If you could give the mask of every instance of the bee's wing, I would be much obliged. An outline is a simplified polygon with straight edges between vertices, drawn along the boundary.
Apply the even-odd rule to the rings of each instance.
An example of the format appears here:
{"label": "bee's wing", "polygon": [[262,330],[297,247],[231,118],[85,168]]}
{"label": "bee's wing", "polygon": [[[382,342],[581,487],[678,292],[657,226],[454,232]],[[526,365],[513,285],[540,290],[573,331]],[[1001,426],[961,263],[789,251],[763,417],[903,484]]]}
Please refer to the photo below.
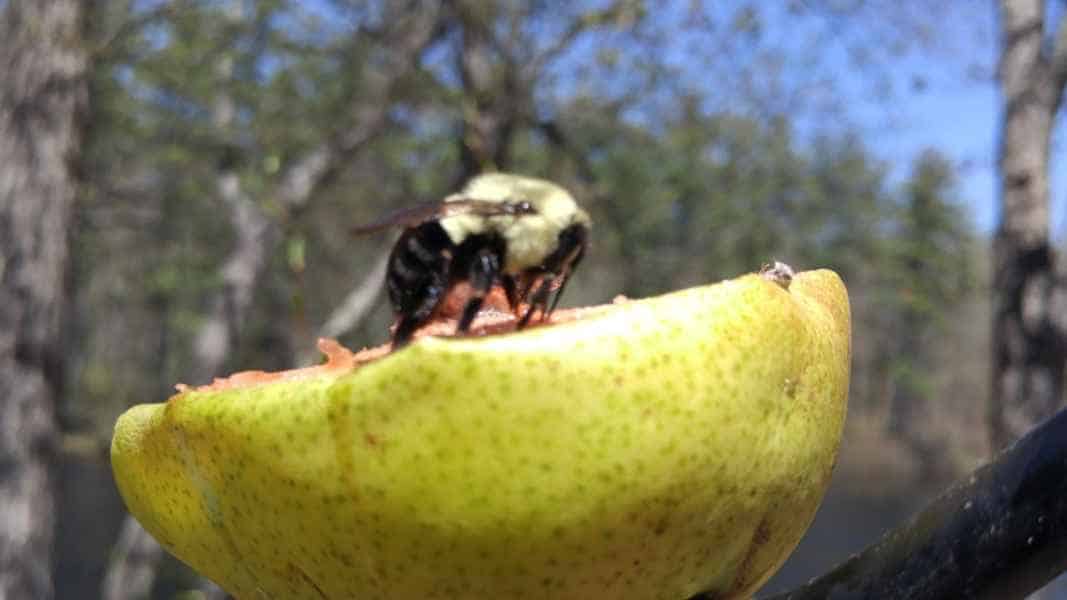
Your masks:
{"label": "bee's wing", "polygon": [[527,214],[534,211],[526,202],[497,202],[473,199],[457,199],[452,201],[427,203],[394,211],[371,223],[354,227],[350,231],[355,235],[363,235],[378,232],[393,227],[415,227],[428,221],[457,215],[468,214],[486,217]]}

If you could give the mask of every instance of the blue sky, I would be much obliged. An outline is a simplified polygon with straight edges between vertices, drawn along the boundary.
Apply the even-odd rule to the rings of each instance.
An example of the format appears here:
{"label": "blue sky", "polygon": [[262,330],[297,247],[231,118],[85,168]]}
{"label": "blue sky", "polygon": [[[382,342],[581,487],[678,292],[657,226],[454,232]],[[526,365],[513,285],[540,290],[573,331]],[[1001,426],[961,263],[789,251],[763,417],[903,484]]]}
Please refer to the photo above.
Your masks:
{"label": "blue sky", "polygon": [[895,178],[905,176],[910,159],[926,148],[935,148],[954,160],[959,170],[959,197],[969,208],[976,225],[983,231],[990,232],[996,225],[998,213],[996,191],[996,153],[999,101],[995,86],[990,82],[943,81],[924,92],[903,94],[899,102],[899,124],[882,127],[872,118],[865,124],[877,129],[870,149],[895,164]]}
{"label": "blue sky", "polygon": [[[701,4],[682,2],[657,5],[654,22],[672,32],[675,23],[682,23],[693,6],[697,6],[717,24],[719,33],[740,39],[718,55],[708,51],[727,38],[713,34],[690,36],[681,31],[666,41],[665,56],[683,72],[686,85],[705,86],[705,92],[723,107],[736,108],[736,79],[765,67],[754,60],[760,49],[777,48],[784,52],[782,80],[788,86],[809,86],[816,104],[828,97],[845,108],[821,111],[810,109],[796,120],[801,135],[842,123],[861,134],[871,153],[889,163],[891,183],[905,180],[915,157],[928,148],[936,149],[956,163],[959,177],[958,195],[981,232],[992,232],[997,222],[996,142],[999,119],[999,101],[993,77],[998,43],[994,2],[929,3],[859,4],[861,16],[828,26],[828,19],[790,13],[789,3],[757,4],[760,16],[758,41],[750,44],[728,28],[750,3],[718,1]],[[1052,178],[1052,233],[1061,239],[1067,232],[1067,177],[1060,175],[1067,163],[1067,153],[1057,141],[1064,139],[1065,118],[1061,118],[1053,149]],[[598,50],[596,38],[584,38],[563,64],[587,63]],[[849,46],[874,50],[873,63],[859,67],[851,61]],[[1056,0],[1048,0],[1050,22],[1058,21],[1064,5]],[[327,16],[331,12],[325,0],[314,0],[306,6]],[[907,37],[924,28],[930,40],[926,46]],[[727,73],[735,79],[707,81],[707,73]],[[906,49],[895,53],[885,48],[902,38]],[[893,90],[888,96],[875,91],[886,80]],[[821,77],[834,80],[828,87],[819,87]],[[602,0],[589,0],[586,4],[603,4]]]}
{"label": "blue sky", "polygon": [[[790,114],[801,139],[828,131],[858,131],[870,152],[890,165],[890,184],[906,180],[915,158],[928,148],[936,149],[957,164],[958,196],[980,231],[991,234],[999,220],[996,156],[1000,109],[995,77],[998,42],[995,3],[969,1],[956,3],[849,3],[841,18],[827,17],[828,10],[793,12],[791,3],[706,2],[698,5],[714,26],[705,32],[687,32],[683,27],[693,3],[666,3],[653,21],[673,33],[665,43],[664,56],[678,68],[687,84],[702,90],[710,101],[709,110],[746,110],[746,76],[755,78],[756,104]],[[1067,233],[1067,177],[1062,176],[1067,157],[1061,143],[1067,130],[1062,115],[1053,141],[1051,233],[1061,238]],[[738,18],[753,6],[759,7],[752,38],[737,32]],[[1048,0],[1048,22],[1057,23],[1065,7],[1057,0]],[[596,48],[579,49],[579,62]]]}
{"label": "blue sky", "polygon": [[[893,108],[893,124],[884,125],[885,107],[869,106],[857,112],[859,125],[868,133],[866,138],[872,151],[895,164],[894,178],[905,176],[909,159],[924,148],[935,148],[954,160],[959,168],[959,198],[968,207],[976,225],[984,232],[993,232],[999,217],[996,170],[996,156],[1000,110],[998,93],[993,79],[997,47],[995,13],[990,2],[984,9],[971,12],[971,21],[950,19],[939,33],[952,41],[944,54],[929,56],[917,52],[900,61],[895,67],[901,78],[919,73],[930,82],[923,91],[900,93]],[[1053,160],[1050,166],[1052,210],[1051,228],[1054,235],[1061,238],[1067,233],[1067,178],[1062,175],[1067,159],[1063,146],[1065,128],[1062,110],[1059,125],[1053,137]],[[1062,10],[1056,2],[1050,2],[1050,22],[1056,22]],[[964,59],[971,59],[974,72],[968,72]]]}
{"label": "blue sky", "polygon": [[[787,3],[760,5],[760,47],[782,49],[787,57],[783,77],[791,86],[811,85],[813,99],[822,94],[840,105],[827,110],[800,108],[799,130],[813,132],[842,123],[860,133],[871,153],[889,163],[891,183],[907,178],[914,158],[929,147],[952,159],[958,168],[958,195],[981,232],[992,233],[999,215],[996,172],[996,155],[999,121],[999,98],[994,79],[998,46],[995,3],[970,1],[958,3],[902,3],[888,8],[880,3],[856,4],[861,15],[834,21],[817,16],[792,14]],[[1067,111],[1062,111],[1058,129],[1053,138],[1051,232],[1061,239],[1067,232],[1067,177],[1061,175],[1067,162],[1063,144]],[[747,6],[745,2],[721,2],[704,7],[718,22],[727,23]],[[1056,0],[1048,0],[1048,22],[1057,23],[1066,6]],[[859,66],[852,60],[851,47],[870,51],[871,61]],[[727,59],[751,70],[745,45]],[[917,33],[929,36],[926,44],[909,37]],[[896,53],[889,47],[903,39],[903,49]],[[820,89],[820,77],[833,81]],[[881,93],[887,81],[890,93]],[[691,53],[685,60],[696,62]]]}
{"label": "blue sky", "polygon": [[[884,150],[889,157],[905,156],[924,146],[933,146],[955,159],[960,168],[960,196],[969,206],[976,223],[982,231],[992,231],[998,219],[996,165],[996,151],[999,117],[999,97],[994,86],[989,83],[948,85],[937,91],[905,99],[905,108],[915,120],[896,135],[887,136]],[[1067,231],[1067,178],[1063,174],[1067,159],[1063,144],[1065,128],[1062,109],[1059,125],[1053,137],[1053,160],[1050,166],[1052,213],[1051,225],[1053,234],[1061,239]]]}

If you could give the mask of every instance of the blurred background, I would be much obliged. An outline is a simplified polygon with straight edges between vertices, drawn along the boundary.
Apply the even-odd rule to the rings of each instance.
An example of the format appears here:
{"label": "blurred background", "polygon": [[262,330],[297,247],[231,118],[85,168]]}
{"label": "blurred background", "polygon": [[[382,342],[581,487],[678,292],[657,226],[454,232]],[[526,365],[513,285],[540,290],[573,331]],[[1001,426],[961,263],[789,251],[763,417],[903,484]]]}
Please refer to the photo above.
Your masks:
{"label": "blurred background", "polygon": [[848,282],[854,314],[854,361],[848,429],[830,493],[807,539],[765,591],[780,591],[818,575],[864,546],[1062,404],[1067,285],[1056,260],[1065,224],[1064,156],[1055,136],[1067,74],[1067,24],[1063,0],[929,2],[866,0],[699,1],[233,0],[0,0],[0,598],[222,598],[222,594],[161,551],[126,515],[109,473],[107,450],[115,417],[132,404],[165,400],[178,382],[197,384],[233,370],[286,368],[315,362],[314,339],[325,334],[356,348],[386,341],[392,316],[381,288],[389,235],[352,238],[347,230],[397,207],[439,199],[479,171],[510,170],[550,178],[568,187],[594,217],[593,246],[562,303],[577,305],[644,296],[753,271],[775,258],[799,268],[832,267]]}

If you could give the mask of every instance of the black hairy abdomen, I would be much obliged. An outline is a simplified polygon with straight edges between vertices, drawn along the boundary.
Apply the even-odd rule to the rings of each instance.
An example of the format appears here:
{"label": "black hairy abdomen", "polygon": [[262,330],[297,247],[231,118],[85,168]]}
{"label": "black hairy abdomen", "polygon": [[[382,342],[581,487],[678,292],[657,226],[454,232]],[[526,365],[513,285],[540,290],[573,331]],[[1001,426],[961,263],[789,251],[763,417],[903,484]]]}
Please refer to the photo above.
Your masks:
{"label": "black hairy abdomen", "polygon": [[428,293],[433,294],[435,289],[442,288],[447,285],[454,245],[438,222],[432,221],[404,231],[396,243],[390,256],[387,280],[387,289],[392,304],[401,312],[407,314],[415,312],[425,304]]}
{"label": "black hairy abdomen", "polygon": [[491,234],[468,235],[459,246],[453,243],[439,222],[432,221],[404,231],[398,240],[391,255],[387,279],[387,288],[392,305],[399,313],[425,319],[453,285],[468,278],[473,262],[480,251],[487,250],[493,253],[502,261],[506,251],[506,243],[499,235]]}

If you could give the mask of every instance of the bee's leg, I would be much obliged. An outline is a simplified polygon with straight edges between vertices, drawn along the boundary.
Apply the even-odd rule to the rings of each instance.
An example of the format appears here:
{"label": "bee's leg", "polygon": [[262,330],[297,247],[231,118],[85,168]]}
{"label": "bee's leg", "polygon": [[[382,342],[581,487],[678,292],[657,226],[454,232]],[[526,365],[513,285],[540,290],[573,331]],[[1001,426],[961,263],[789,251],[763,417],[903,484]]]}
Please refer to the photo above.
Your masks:
{"label": "bee's leg", "polygon": [[509,307],[516,316],[518,312],[520,299],[518,285],[514,276],[509,274],[501,275],[501,283],[504,290]]}
{"label": "bee's leg", "polygon": [[531,268],[521,273],[516,280],[516,288],[515,301],[512,306],[514,315],[518,317],[520,316],[522,305],[527,303],[531,291],[539,281],[542,275],[541,271],[536,268]]}
{"label": "bee's leg", "polygon": [[558,278],[559,284],[555,291],[551,302],[546,311],[542,316],[542,320],[548,320],[556,308],[566,286],[570,279],[572,273],[571,269],[566,269]]}
{"label": "bee's leg", "polygon": [[578,248],[576,253],[571,256],[564,264],[561,273],[558,278],[560,282],[556,290],[550,306],[543,318],[548,319],[554,311],[574,271],[584,254],[584,246]]}
{"label": "bee's leg", "polygon": [[474,319],[481,307],[485,296],[489,291],[500,273],[500,260],[499,253],[490,248],[479,249],[471,262],[468,280],[472,290],[472,297],[468,300],[457,328],[460,333],[468,331]]}
{"label": "bee's leg", "polygon": [[548,299],[551,287],[556,278],[552,273],[543,276],[535,289],[530,296],[529,305],[526,311],[517,326],[520,329],[524,328],[530,320],[534,312],[541,309],[541,320],[543,321],[547,318],[546,313],[546,308],[548,304]]}
{"label": "bee's leg", "polygon": [[415,330],[420,326],[420,323],[414,319],[409,317],[402,317],[397,321],[392,340],[392,350],[397,350],[405,346],[410,342]]}
{"label": "bee's leg", "polygon": [[548,269],[559,274],[560,283],[551,304],[543,318],[547,319],[555,309],[574,270],[581,261],[588,246],[588,229],[581,225],[574,225],[563,230],[559,236],[559,245],[557,251],[551,258],[556,259],[556,264],[545,265]]}
{"label": "bee's leg", "polygon": [[[532,295],[529,307],[519,324],[520,328],[525,326],[537,309],[541,309],[541,322],[547,321],[555,310],[574,269],[582,259],[588,243],[588,230],[584,226],[574,225],[563,230],[560,234],[557,249],[547,257],[541,266],[546,273]],[[548,298],[557,280],[559,284],[550,304]]]}
{"label": "bee's leg", "polygon": [[427,322],[442,299],[445,288],[445,283],[444,279],[438,279],[427,285],[420,297],[414,303],[414,309],[402,312],[398,317],[392,341],[393,350],[399,349],[409,343],[415,331]]}

